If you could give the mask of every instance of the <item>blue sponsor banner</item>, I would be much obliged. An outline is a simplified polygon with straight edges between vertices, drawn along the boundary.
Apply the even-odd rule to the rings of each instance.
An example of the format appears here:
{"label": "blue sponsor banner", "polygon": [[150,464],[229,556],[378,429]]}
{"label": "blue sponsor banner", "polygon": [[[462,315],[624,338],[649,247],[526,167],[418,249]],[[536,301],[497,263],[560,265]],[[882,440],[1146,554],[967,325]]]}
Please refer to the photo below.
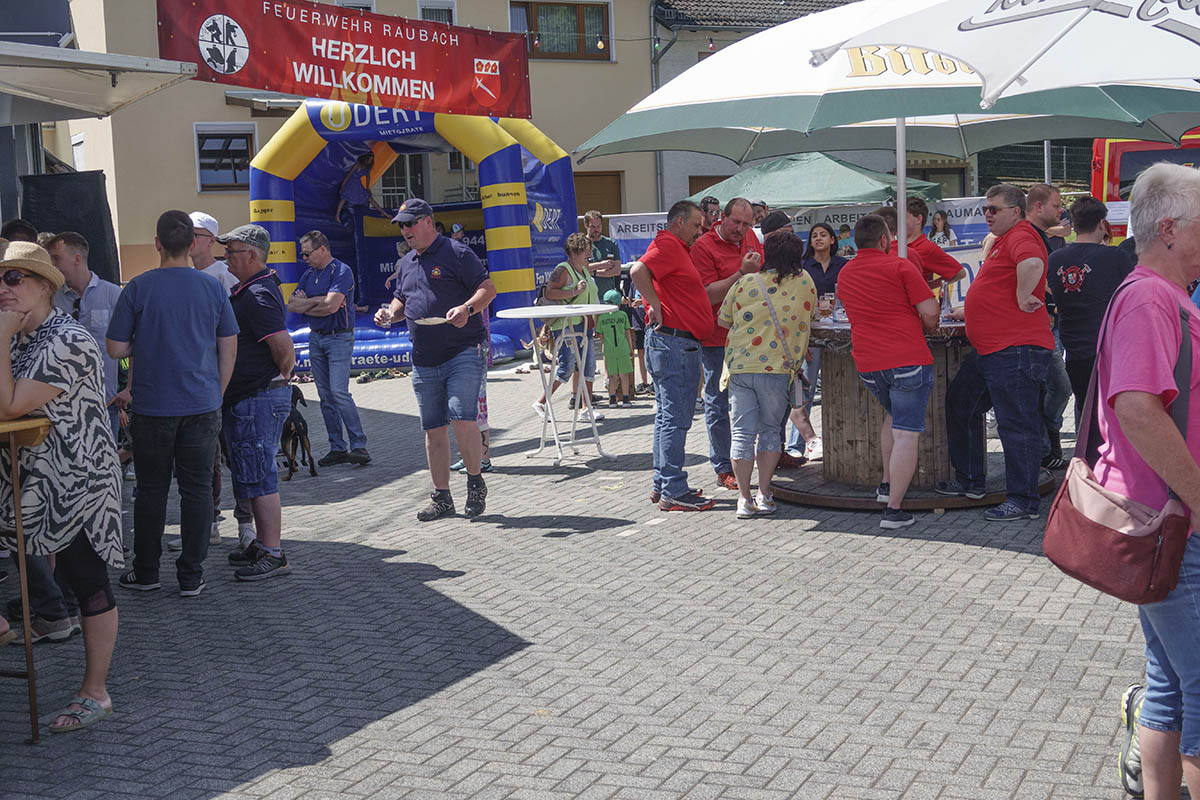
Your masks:
{"label": "blue sponsor banner", "polygon": [[648,214],[637,214],[615,215],[608,217],[610,237],[618,243],[621,261],[627,263],[640,259],[659,231],[666,228],[666,213],[650,213]]}

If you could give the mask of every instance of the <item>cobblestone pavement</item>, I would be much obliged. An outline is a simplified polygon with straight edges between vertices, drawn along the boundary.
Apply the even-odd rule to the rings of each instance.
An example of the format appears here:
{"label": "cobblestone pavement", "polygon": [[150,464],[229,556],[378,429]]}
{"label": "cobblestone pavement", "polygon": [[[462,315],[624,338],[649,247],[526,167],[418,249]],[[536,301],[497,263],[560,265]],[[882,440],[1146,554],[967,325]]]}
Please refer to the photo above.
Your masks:
{"label": "cobblestone pavement", "polygon": [[[0,796],[62,798],[755,798],[1121,798],[1115,757],[1120,693],[1144,666],[1135,611],[1061,576],[1040,554],[1041,524],[985,524],[977,511],[921,515],[914,528],[881,533],[877,515],[785,506],[773,518],[736,521],[733,493],[714,489],[702,419],[697,416],[688,444],[693,482],[720,498],[719,511],[665,515],[648,504],[651,403],[613,411],[601,425],[609,462],[586,445],[560,467],[524,456],[539,428],[529,405],[538,392],[536,375],[515,375],[511,365],[493,370],[490,394],[496,464],[486,516],[421,525],[413,519],[429,488],[413,396],[406,378],[354,386],[375,462],[366,467],[337,466],[284,483],[285,543],[293,574],[259,584],[236,584],[224,564],[234,524],[208,560],[209,589],[198,599],[179,598],[169,563],[163,564],[164,591],[142,594],[118,590],[122,626],[109,684],[117,713],[94,728],[28,747],[23,683],[0,684]],[[65,644],[38,645],[39,698],[45,718],[72,697],[83,668],[79,637]],[[318,457],[327,450],[314,388],[306,412]],[[9,647],[0,666],[17,667],[21,649]],[[465,477],[454,476],[456,500],[465,501]]]}

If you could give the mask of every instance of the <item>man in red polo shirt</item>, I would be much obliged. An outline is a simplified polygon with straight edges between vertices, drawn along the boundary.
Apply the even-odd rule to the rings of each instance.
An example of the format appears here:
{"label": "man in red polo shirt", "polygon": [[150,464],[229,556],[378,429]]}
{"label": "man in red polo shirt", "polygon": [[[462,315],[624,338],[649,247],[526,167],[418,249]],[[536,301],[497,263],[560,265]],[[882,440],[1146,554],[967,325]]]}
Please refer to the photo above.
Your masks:
{"label": "man in red polo shirt", "polygon": [[711,304],[714,323],[712,332],[701,340],[701,356],[704,386],[705,421],[710,443],[709,459],[719,485],[729,489],[738,489],[730,458],[731,434],[728,391],[720,388],[728,330],[716,323],[717,315],[727,292],[741,276],[761,269],[762,246],[757,237],[749,233],[753,225],[753,210],[746,198],[735,198],[725,205],[723,220],[699,237],[691,249],[691,256]]}
{"label": "man in red polo shirt", "polygon": [[914,524],[913,515],[900,507],[916,468],[919,436],[925,429],[925,410],[933,382],[933,359],[923,333],[937,329],[939,306],[919,270],[910,261],[888,254],[892,238],[883,217],[868,214],[858,221],[853,232],[858,255],[841,268],[838,279],[838,294],[851,324],[852,354],[861,380],[884,407],[885,415],[880,433],[883,479],[877,490],[877,500],[887,504],[879,527],[894,529]]}
{"label": "man in red polo shirt", "polygon": [[983,516],[992,522],[1038,518],[1039,512],[1038,480],[1042,453],[1042,426],[1040,408],[1054,343],[1045,304],[1047,251],[1039,232],[1025,219],[1025,195],[1010,184],[998,184],[987,191],[983,210],[990,232],[997,237],[967,293],[965,303],[966,333],[976,352],[965,359],[947,391],[946,407],[949,450],[957,481],[938,485],[939,493],[980,498],[985,493],[986,467],[985,411],[994,407],[1005,458],[1007,500]]}
{"label": "man in red polo shirt", "polygon": [[907,250],[911,261],[914,253],[925,267],[924,278],[932,288],[943,282],[952,283],[966,277],[966,268],[955,258],[947,253],[943,249],[926,237],[924,231],[929,215],[928,207],[925,201],[918,197],[910,197],[907,201]]}
{"label": "man in red polo shirt", "polygon": [[[888,252],[891,256],[899,257],[898,222],[898,215],[895,206],[882,206],[871,213],[884,219],[889,231],[890,244]],[[909,246],[905,258],[910,261],[923,276],[927,271],[924,261],[920,253],[915,252]]]}
{"label": "man in red polo shirt", "polygon": [[647,251],[630,269],[630,277],[644,300],[646,325],[645,348],[647,363],[654,380],[656,403],[652,452],[654,472],[651,499],[664,511],[699,511],[712,509],[714,502],[688,487],[684,466],[686,435],[691,426],[696,392],[701,376],[701,340],[711,334],[713,319],[710,302],[691,258],[689,248],[700,234],[702,214],[696,203],[684,200],[674,204],[668,212],[666,229],[659,232]]}

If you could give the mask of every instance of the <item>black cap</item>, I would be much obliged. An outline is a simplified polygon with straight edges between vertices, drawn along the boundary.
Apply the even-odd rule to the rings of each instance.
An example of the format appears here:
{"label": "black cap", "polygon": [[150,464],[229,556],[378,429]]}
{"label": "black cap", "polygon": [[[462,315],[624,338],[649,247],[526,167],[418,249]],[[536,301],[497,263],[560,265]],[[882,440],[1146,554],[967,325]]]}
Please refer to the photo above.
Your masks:
{"label": "black cap", "polygon": [[761,222],[760,228],[764,236],[777,230],[792,226],[792,221],[788,214],[780,210],[776,210],[769,213]]}
{"label": "black cap", "polygon": [[398,210],[392,221],[398,223],[410,222],[419,218],[427,216],[433,216],[433,209],[427,202],[419,198],[411,198],[403,203]]}

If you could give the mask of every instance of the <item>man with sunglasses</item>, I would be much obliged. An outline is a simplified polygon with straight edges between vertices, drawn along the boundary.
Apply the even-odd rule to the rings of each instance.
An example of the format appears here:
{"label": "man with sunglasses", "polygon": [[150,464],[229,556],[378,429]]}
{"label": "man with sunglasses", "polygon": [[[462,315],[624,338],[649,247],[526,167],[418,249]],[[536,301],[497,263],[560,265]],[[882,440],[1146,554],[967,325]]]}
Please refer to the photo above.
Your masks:
{"label": "man with sunglasses", "polygon": [[212,216],[204,212],[194,211],[188,214],[193,224],[195,240],[190,257],[195,268],[217,279],[228,292],[232,292],[233,287],[237,285],[238,279],[231,274],[226,261],[217,259],[213,254],[213,250],[219,230],[218,221]]}
{"label": "man with sunglasses", "polygon": [[1047,250],[1040,234],[1025,218],[1026,197],[1016,186],[998,183],[985,194],[984,216],[995,241],[965,297],[966,334],[976,352],[967,356],[947,390],[946,406],[949,452],[957,480],[938,484],[936,490],[943,494],[981,498],[986,493],[987,461],[984,413],[994,407],[1005,460],[1007,498],[1000,506],[985,513],[988,521],[1012,521],[1038,518],[1040,501],[1038,489],[1043,433],[1040,408],[1054,343],[1045,306]]}
{"label": "man with sunglasses", "polygon": [[425,436],[427,457],[434,487],[429,505],[417,513],[418,521],[431,521],[456,513],[449,486],[450,476],[449,426],[453,426],[467,475],[467,498],[464,510],[468,517],[484,513],[487,488],[480,472],[483,446],[477,423],[479,389],[486,371],[488,351],[485,326],[481,318],[497,291],[482,263],[466,243],[451,240],[436,231],[431,205],[416,197],[403,203],[392,221],[401,225],[402,235],[411,249],[398,263],[394,300],[375,314],[376,324],[387,325],[403,316],[407,321],[412,347],[412,383]]}
{"label": "man with sunglasses", "polygon": [[239,327],[238,346],[233,372],[223,398],[223,429],[231,454],[231,474],[235,497],[250,506],[256,523],[257,537],[229,556],[237,581],[257,581],[285,574],[291,567],[281,547],[281,506],[275,457],[285,421],[289,413],[291,394],[288,382],[295,362],[294,346],[285,322],[285,307],[276,274],[266,266],[271,241],[264,227],[245,224],[217,239],[225,246],[231,272],[240,280],[230,298]]}
{"label": "man with sunglasses", "polygon": [[[302,315],[310,329],[309,349],[312,374],[317,388],[330,447],[329,452],[317,462],[321,467],[344,463],[366,465],[371,459],[366,449],[366,439],[357,408],[348,389],[354,340],[354,327],[351,313],[355,284],[353,273],[349,266],[332,256],[327,238],[320,230],[311,230],[301,238],[299,255],[308,265],[289,301],[287,310]],[[343,434],[343,425],[349,440],[349,448]]]}

